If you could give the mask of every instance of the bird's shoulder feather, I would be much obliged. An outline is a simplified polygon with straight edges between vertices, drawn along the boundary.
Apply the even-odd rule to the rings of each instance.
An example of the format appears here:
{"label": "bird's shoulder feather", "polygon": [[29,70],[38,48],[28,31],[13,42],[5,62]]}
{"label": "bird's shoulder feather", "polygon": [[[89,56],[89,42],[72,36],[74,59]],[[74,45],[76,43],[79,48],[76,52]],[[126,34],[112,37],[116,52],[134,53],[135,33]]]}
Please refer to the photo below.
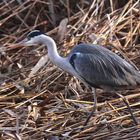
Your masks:
{"label": "bird's shoulder feather", "polygon": [[78,74],[88,83],[92,86],[95,87],[109,86],[114,87],[124,86],[133,85],[140,83],[140,76],[133,66],[123,59],[114,53],[109,50],[98,45],[89,45],[81,44],[79,45],[78,45],[73,49],[69,55],[69,61]]}

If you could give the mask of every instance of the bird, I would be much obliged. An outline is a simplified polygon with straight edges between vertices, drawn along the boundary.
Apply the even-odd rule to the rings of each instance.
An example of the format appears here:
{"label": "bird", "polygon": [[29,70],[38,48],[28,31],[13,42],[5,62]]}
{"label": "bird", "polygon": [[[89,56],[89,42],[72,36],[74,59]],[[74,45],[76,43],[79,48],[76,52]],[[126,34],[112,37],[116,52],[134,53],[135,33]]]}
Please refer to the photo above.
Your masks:
{"label": "bird", "polygon": [[[33,30],[27,34],[27,37],[23,40],[21,44],[25,46],[29,46],[42,44],[45,46],[48,51],[48,56],[54,65],[55,65],[68,73],[73,76],[77,78],[84,83],[84,84],[93,89],[94,105],[93,110],[87,119],[85,123],[85,125],[87,124],[91,116],[92,116],[96,109],[97,100],[96,97],[96,89],[110,90],[114,91],[115,90],[124,88],[128,87],[129,88],[134,87],[134,88],[140,85],[140,71],[127,61],[116,54],[110,50],[100,45],[94,44],[85,44],[83,43],[79,44],[72,48],[71,52],[65,57],[61,57],[58,52],[57,49],[56,43],[55,43],[54,39],[49,36],[38,30]],[[138,124],[135,118],[134,119],[134,123]],[[133,117],[134,117],[131,111],[132,118]]]}

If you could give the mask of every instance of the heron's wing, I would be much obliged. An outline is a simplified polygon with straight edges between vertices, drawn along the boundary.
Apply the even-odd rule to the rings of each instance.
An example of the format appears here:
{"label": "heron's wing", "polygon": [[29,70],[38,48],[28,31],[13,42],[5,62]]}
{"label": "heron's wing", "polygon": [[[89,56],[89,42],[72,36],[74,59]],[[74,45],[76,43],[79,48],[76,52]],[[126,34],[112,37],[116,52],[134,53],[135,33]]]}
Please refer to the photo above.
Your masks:
{"label": "heron's wing", "polygon": [[[109,53],[105,55],[104,53],[97,53],[99,54],[93,53],[82,53],[78,52],[71,55],[70,62],[73,67],[80,76],[88,83],[92,86],[95,87],[115,87],[132,85],[136,85],[138,80],[140,83],[140,79],[136,79],[138,78],[137,77],[133,71],[135,71],[133,67],[132,69],[132,66],[124,60],[119,57],[118,56],[118,58]],[[120,58],[121,62],[119,62],[119,58]],[[138,77],[140,78],[140,76]]]}

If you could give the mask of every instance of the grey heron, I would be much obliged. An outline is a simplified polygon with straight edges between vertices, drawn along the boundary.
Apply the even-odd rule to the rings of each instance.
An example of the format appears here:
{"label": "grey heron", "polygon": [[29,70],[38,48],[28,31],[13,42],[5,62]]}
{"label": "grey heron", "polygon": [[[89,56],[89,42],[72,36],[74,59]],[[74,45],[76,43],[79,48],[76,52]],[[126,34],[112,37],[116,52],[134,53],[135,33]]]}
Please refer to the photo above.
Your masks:
{"label": "grey heron", "polygon": [[[21,42],[25,46],[29,46],[35,44],[44,44],[45,46],[48,50],[48,56],[52,62],[53,63],[57,66],[63,70],[76,77],[84,83],[91,87],[95,89],[97,88],[113,90],[125,87],[135,87],[140,84],[140,72],[137,70],[129,63],[116,54],[109,50],[99,45],[81,44],[75,46],[68,55],[67,57],[62,57],[58,54],[56,44],[54,40],[50,37],[46,35],[38,30],[35,30],[30,32],[27,36],[26,41]],[[88,118],[85,124],[87,124],[88,121],[95,110],[96,106],[96,92],[94,89],[94,108],[92,112]],[[135,119],[136,125],[137,123]]]}

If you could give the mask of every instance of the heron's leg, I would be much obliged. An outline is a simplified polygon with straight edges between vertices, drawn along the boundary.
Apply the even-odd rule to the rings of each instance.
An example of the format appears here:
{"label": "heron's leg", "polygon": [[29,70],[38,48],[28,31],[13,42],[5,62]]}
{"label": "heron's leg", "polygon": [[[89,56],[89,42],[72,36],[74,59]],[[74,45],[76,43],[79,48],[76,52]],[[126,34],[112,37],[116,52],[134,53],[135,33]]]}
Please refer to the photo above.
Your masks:
{"label": "heron's leg", "polygon": [[94,88],[92,88],[93,97],[94,99],[93,110],[93,114],[96,113],[97,113],[97,102],[96,89]]}
{"label": "heron's leg", "polygon": [[133,121],[137,126],[138,124],[138,123],[132,111],[130,106],[129,105],[129,101],[122,95],[116,92],[117,95],[121,98],[122,98],[122,99],[126,105],[131,115],[131,117],[133,120]]}
{"label": "heron's leg", "polygon": [[92,88],[92,90],[94,101],[93,107],[92,111],[87,118],[83,126],[86,126],[90,119],[94,114],[95,113],[97,112],[97,103],[96,90],[95,88]]}

